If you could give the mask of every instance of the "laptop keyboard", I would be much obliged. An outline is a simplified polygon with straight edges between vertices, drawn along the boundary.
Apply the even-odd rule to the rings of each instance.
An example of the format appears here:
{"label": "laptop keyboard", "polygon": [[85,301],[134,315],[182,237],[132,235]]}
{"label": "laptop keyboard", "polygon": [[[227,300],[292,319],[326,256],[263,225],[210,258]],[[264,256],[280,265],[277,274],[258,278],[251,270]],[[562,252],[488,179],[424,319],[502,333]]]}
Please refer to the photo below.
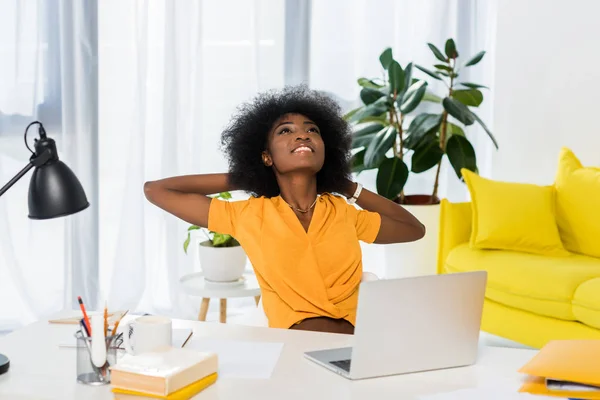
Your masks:
{"label": "laptop keyboard", "polygon": [[329,362],[331,363],[331,364],[336,366],[347,372],[350,372],[351,360],[349,359],[346,360],[334,361]]}

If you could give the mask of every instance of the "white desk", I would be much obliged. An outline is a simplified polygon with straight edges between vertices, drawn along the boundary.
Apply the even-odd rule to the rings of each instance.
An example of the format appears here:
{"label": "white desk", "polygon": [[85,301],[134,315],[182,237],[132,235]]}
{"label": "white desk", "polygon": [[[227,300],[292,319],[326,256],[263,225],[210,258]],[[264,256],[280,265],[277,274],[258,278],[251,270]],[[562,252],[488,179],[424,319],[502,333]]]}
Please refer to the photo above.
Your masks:
{"label": "white desk", "polygon": [[[421,396],[474,387],[488,388],[492,391],[499,388],[517,391],[523,377],[515,371],[535,354],[534,350],[482,347],[477,365],[468,367],[351,382],[303,358],[303,351],[350,344],[351,336],[264,328],[191,321],[174,320],[174,328],[193,327],[195,336],[250,341],[281,342],[285,344],[271,380],[219,379],[216,384],[197,395],[196,399],[369,399],[417,399]],[[79,399],[91,400],[112,398],[109,386],[93,387],[76,383],[75,362],[75,348],[58,348],[58,343],[77,328],[72,325],[49,324],[45,321],[40,321],[0,338],[0,350],[10,358],[11,366],[10,371],[0,377],[0,399],[20,400]]]}

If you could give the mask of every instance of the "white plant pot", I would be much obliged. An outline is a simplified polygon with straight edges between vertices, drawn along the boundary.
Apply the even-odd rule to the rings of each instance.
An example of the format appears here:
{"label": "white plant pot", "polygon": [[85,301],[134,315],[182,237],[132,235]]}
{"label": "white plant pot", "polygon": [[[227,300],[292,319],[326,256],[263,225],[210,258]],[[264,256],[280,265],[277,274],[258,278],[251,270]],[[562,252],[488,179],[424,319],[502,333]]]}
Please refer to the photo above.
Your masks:
{"label": "white plant pot", "polygon": [[426,228],[426,235],[421,239],[414,242],[384,245],[386,266],[385,267],[385,278],[389,279],[436,274],[437,253],[438,245],[439,219],[440,207],[438,203],[433,205],[403,205],[403,207],[412,214],[424,224]]}
{"label": "white plant pot", "polygon": [[232,282],[237,280],[242,277],[247,262],[247,258],[246,254],[241,246],[229,247],[212,247],[209,241],[204,241],[199,244],[199,253],[200,267],[205,279],[216,282]]}

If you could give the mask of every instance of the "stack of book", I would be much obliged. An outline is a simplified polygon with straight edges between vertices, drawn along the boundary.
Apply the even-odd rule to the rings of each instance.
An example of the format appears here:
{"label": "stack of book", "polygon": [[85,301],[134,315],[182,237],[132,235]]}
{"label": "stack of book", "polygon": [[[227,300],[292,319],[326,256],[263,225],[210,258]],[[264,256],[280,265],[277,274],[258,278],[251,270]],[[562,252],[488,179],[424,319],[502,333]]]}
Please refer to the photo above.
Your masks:
{"label": "stack of book", "polygon": [[217,380],[218,359],[216,354],[201,352],[191,349],[170,347],[164,349],[138,355],[124,355],[111,369],[111,381],[112,391],[116,400],[159,399],[178,400],[189,400]]}
{"label": "stack of book", "polygon": [[548,343],[529,361],[518,371],[527,375],[526,379],[519,391],[539,395],[576,399],[600,399],[600,340],[555,340]]}

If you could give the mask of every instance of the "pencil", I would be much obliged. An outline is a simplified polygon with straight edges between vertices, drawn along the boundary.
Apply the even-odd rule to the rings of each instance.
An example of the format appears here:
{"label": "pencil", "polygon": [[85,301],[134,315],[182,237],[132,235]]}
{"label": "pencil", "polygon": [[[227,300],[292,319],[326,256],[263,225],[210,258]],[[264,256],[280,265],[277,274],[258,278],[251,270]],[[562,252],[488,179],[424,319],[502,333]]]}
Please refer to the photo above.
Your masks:
{"label": "pencil", "polygon": [[119,325],[119,324],[122,319],[128,312],[128,310],[126,310],[116,322],[113,329],[114,330],[113,334],[117,335],[117,329]]}
{"label": "pencil", "polygon": [[104,315],[104,337],[107,337],[108,333],[108,318],[107,305],[105,302]]}
{"label": "pencil", "polygon": [[78,296],[78,300],[80,307],[81,310],[83,314],[84,320],[88,330],[89,335],[91,336],[92,333],[91,326],[89,319],[87,314],[82,300],[80,296]]}

